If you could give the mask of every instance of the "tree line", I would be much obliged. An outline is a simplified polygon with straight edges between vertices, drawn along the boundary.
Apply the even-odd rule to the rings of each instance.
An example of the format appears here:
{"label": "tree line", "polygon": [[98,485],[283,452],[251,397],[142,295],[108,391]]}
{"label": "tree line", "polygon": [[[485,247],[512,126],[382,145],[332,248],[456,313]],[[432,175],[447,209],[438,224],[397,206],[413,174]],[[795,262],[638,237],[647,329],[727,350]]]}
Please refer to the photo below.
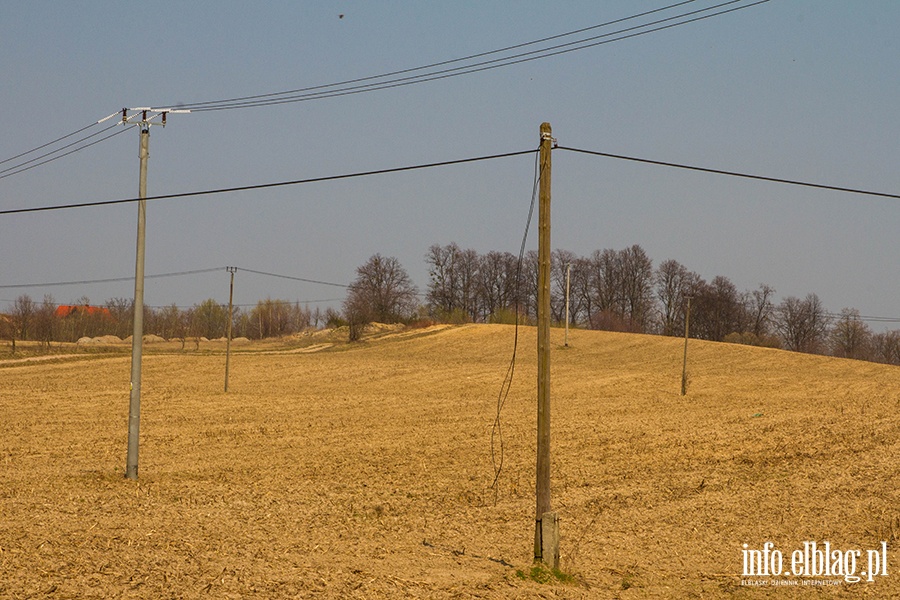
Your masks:
{"label": "tree line", "polygon": [[[561,326],[565,322],[568,285],[568,316],[571,327],[675,336],[684,336],[685,318],[690,302],[690,338],[748,344],[900,365],[900,331],[873,332],[854,308],[846,308],[836,315],[828,312],[815,292],[801,298],[790,296],[775,304],[775,289],[765,283],[752,290],[740,291],[728,277],[717,276],[708,281],[675,260],[669,259],[656,266],[641,246],[635,245],[620,250],[604,249],[583,257],[559,248],[551,253],[551,319]],[[373,320],[406,321],[424,317],[444,323],[535,322],[538,287],[538,252],[528,251],[521,262],[512,253],[493,251],[483,254],[451,244],[430,246],[425,256],[429,279],[423,303],[398,259],[377,254],[357,269],[357,276],[348,293],[343,315],[352,328]]]}
{"label": "tree line", "polygon": [[[551,319],[558,325],[565,324],[567,288],[569,325],[581,328],[683,337],[688,304],[690,308],[690,338],[764,346],[900,365],[900,330],[874,333],[854,308],[845,308],[838,314],[830,314],[814,292],[802,298],[790,296],[775,304],[775,289],[765,284],[741,292],[727,276],[717,276],[708,281],[672,258],[656,266],[639,244],[626,248],[597,250],[585,257],[559,248],[551,253]],[[421,294],[398,259],[375,254],[358,269],[340,311],[333,308],[312,310],[293,301],[266,299],[251,307],[234,307],[233,336],[257,339],[287,336],[310,328],[348,326],[351,340],[356,339],[370,322],[409,323],[418,320],[453,323],[535,323],[537,314],[538,252],[528,251],[520,262],[515,254],[496,251],[481,253],[452,244],[431,246],[424,256],[429,278],[426,292]],[[62,317],[52,297],[47,296],[39,303],[24,294],[15,300],[11,314],[0,316],[0,338],[16,340],[69,341],[109,334],[124,338],[131,334],[133,301],[116,297],[102,304],[103,310],[86,310],[92,306],[87,298],[81,298]],[[144,332],[172,340],[193,337],[220,338],[227,335],[228,307],[210,298],[185,310],[175,305],[144,309]]]}
{"label": "tree line", "polygon": [[[88,298],[82,297],[72,305],[58,305],[51,296],[45,296],[42,301],[36,301],[26,294],[15,299],[10,314],[0,316],[0,339],[38,341],[48,346],[51,342],[74,342],[84,337],[114,335],[123,339],[132,334],[133,322],[133,300],[113,297],[101,305],[93,305]],[[296,302],[266,298],[250,308],[233,307],[232,336],[259,339],[286,336],[325,324],[328,319],[338,320],[334,310],[322,312],[317,308],[313,310]],[[144,333],[157,335],[166,339],[200,338],[215,339],[226,336],[228,320],[228,305],[208,299],[189,308],[181,308],[173,304],[165,307],[144,307]]]}

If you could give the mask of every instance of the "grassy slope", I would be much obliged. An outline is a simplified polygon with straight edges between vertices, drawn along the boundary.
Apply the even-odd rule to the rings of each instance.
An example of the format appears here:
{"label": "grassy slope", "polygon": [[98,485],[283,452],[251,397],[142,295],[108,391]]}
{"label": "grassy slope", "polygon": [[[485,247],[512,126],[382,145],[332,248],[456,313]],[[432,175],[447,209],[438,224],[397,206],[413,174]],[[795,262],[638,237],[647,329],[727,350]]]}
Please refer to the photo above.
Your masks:
{"label": "grassy slope", "polygon": [[537,597],[763,597],[784,595],[785,590],[740,588],[741,543],[757,547],[770,540],[787,554],[807,540],[828,541],[840,549],[890,547],[889,578],[829,590],[829,596],[900,597],[896,544],[900,539],[900,368],[732,345],[691,342],[689,395],[679,396],[682,343],[677,339],[583,331],[570,332],[570,348],[561,348],[562,331],[553,331],[553,503],[561,516],[563,569],[584,581],[582,586],[540,585],[515,576],[530,567],[534,503],[535,329],[522,328],[514,383],[502,413],[503,465],[495,499],[490,444],[498,394],[512,349],[511,326],[465,326],[422,335],[398,335],[310,354],[238,354],[232,358],[231,393],[222,393],[223,357],[185,353],[144,358],[140,482],[123,480],[128,396],[128,357],[8,367],[0,370],[0,597],[260,597]]}

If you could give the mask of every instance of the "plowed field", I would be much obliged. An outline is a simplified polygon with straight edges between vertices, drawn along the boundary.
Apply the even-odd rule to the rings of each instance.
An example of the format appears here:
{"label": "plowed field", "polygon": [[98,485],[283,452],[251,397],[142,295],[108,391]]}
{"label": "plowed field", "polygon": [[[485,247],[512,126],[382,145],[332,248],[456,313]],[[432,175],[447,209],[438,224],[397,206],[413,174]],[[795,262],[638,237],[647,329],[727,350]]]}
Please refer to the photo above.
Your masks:
{"label": "plowed field", "polygon": [[[735,345],[691,342],[688,395],[680,396],[682,341],[652,336],[573,331],[566,349],[556,329],[552,362],[552,495],[560,520],[563,582],[538,583],[530,577],[533,538],[536,406],[535,329],[522,327],[514,381],[501,414],[503,463],[495,491],[491,439],[500,388],[512,353],[513,327],[480,325],[418,330],[352,344],[312,344],[309,352],[268,344],[257,353],[250,344],[232,356],[230,392],[223,393],[224,355],[217,352],[165,351],[144,356],[139,481],[124,479],[130,357],[124,354],[82,355],[79,359],[6,364],[0,368],[0,598],[633,598],[900,597],[900,368]],[[862,553],[854,572],[866,571],[867,551],[887,547],[887,573],[852,584],[843,576],[744,577],[743,551],[772,543],[790,570],[792,553],[811,541]]]}

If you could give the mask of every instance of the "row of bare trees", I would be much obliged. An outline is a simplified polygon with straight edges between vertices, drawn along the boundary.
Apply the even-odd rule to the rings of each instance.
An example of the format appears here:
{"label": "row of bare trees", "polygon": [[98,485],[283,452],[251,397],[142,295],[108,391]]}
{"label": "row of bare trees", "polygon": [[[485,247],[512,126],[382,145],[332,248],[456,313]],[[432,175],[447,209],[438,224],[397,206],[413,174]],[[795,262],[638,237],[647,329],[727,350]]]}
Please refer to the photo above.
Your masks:
{"label": "row of bare trees", "polygon": [[[762,283],[756,290],[739,291],[729,278],[719,275],[708,281],[675,260],[666,260],[654,268],[652,260],[638,244],[621,250],[597,250],[588,257],[557,249],[551,255],[551,317],[560,324],[565,320],[567,278],[569,289],[569,318],[572,325],[586,328],[683,336],[687,306],[690,298],[690,335],[695,338],[776,347],[798,351],[900,364],[900,331],[874,333],[855,310],[848,308],[835,315],[828,312],[817,295],[811,292],[805,298],[787,297],[775,304],[775,289]],[[535,317],[537,290],[537,252],[526,253],[521,265],[513,254],[496,252],[481,253],[452,244],[432,246],[424,256],[430,273],[425,306],[433,319],[480,322],[508,322],[515,313],[527,322]]]}
{"label": "row of bare trees", "polygon": [[[658,323],[655,299],[656,275],[651,260],[639,245],[617,251],[609,249],[595,252],[590,257],[580,257],[569,251],[555,250],[551,256],[551,319],[560,323],[565,320],[567,279],[570,291],[569,318],[572,324],[591,328],[641,332],[655,331]],[[452,243],[445,246],[433,245],[425,256],[430,278],[426,300],[433,317],[441,319],[465,318],[474,322],[505,321],[516,314],[528,321],[536,317],[538,274],[538,254],[533,251],[526,253],[520,266],[516,255],[493,251],[482,255],[471,249],[464,250]],[[673,330],[683,312],[681,308],[685,283],[672,280],[668,294],[666,330]]]}
{"label": "row of bare trees", "polygon": [[[91,305],[89,298],[81,297],[67,314],[58,314],[58,305],[51,296],[45,296],[42,301],[36,301],[27,295],[21,295],[14,301],[11,312],[0,319],[0,339],[37,341],[47,345],[54,341],[73,342],[83,337],[114,335],[124,339],[132,333],[133,301],[114,297],[100,306]],[[254,307],[234,307],[233,336],[257,339],[285,336],[318,326],[326,317],[318,308],[313,310],[294,302],[268,298],[258,302]],[[156,308],[144,306],[144,333],[158,335],[166,339],[182,339],[188,337],[222,338],[226,335],[228,319],[228,306],[209,299],[188,308],[181,308],[175,305]]]}
{"label": "row of bare trees", "polygon": [[[585,328],[679,336],[684,334],[685,318],[690,301],[690,335],[695,338],[784,348],[793,351],[828,354],[900,365],[900,331],[874,333],[855,309],[847,308],[837,315],[829,313],[815,293],[802,298],[788,297],[775,304],[775,289],[762,283],[756,290],[741,291],[724,275],[708,281],[675,260],[666,260],[654,268],[652,260],[638,244],[621,250],[603,249],[584,257],[565,250],[555,250],[551,257],[551,318],[558,323],[564,323],[568,288],[570,324]],[[358,268],[340,314],[333,309],[312,311],[298,303],[266,298],[252,307],[235,307],[232,335],[257,339],[284,336],[322,325],[349,324],[351,339],[358,339],[364,325],[371,322],[406,322],[422,317],[445,322],[530,322],[536,318],[538,253],[529,251],[521,262],[511,253],[492,251],[484,254],[452,244],[431,246],[425,256],[430,279],[423,301],[407,272],[396,258],[376,254]],[[11,314],[0,317],[0,337],[13,340],[74,341],[82,337],[112,334],[123,338],[131,333],[132,301],[119,298],[108,300],[101,310],[75,310],[61,317],[51,296],[38,303],[25,294],[15,300]],[[191,337],[222,338],[227,331],[228,307],[210,299],[186,309],[175,306],[145,308],[144,331],[169,339]],[[89,299],[80,298],[75,307],[91,307]]]}

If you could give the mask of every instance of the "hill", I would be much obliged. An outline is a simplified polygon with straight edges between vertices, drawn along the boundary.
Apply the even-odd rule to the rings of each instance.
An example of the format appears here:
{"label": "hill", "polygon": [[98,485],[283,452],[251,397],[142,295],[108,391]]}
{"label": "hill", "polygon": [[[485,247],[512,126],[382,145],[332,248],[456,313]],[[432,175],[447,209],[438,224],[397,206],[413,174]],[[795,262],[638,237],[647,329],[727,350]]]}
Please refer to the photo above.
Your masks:
{"label": "hill", "polygon": [[[123,479],[127,431],[129,358],[100,354],[73,361],[31,362],[0,369],[0,597],[132,597],[291,598],[295,597],[570,598],[783,597],[779,583],[826,582],[835,597],[899,597],[900,527],[900,368],[761,348],[690,341],[688,396],[680,396],[682,340],[640,335],[572,330],[569,348],[562,347],[562,331],[555,329],[552,365],[552,503],[561,516],[562,570],[573,577],[570,582],[537,583],[530,574],[533,535],[535,428],[535,329],[521,328],[515,377],[501,414],[503,461],[495,494],[490,441],[500,387],[512,353],[512,326],[472,325],[393,333],[356,344],[318,344],[309,352],[241,352],[232,356],[230,393],[223,393],[224,357],[216,354],[164,353],[144,356],[139,482]],[[790,570],[792,552],[813,541],[843,552],[862,550],[855,572],[866,570],[867,552],[887,543],[888,575],[850,584],[844,577],[743,577],[743,551],[772,543]],[[822,593],[821,586],[792,590],[791,596]]]}

